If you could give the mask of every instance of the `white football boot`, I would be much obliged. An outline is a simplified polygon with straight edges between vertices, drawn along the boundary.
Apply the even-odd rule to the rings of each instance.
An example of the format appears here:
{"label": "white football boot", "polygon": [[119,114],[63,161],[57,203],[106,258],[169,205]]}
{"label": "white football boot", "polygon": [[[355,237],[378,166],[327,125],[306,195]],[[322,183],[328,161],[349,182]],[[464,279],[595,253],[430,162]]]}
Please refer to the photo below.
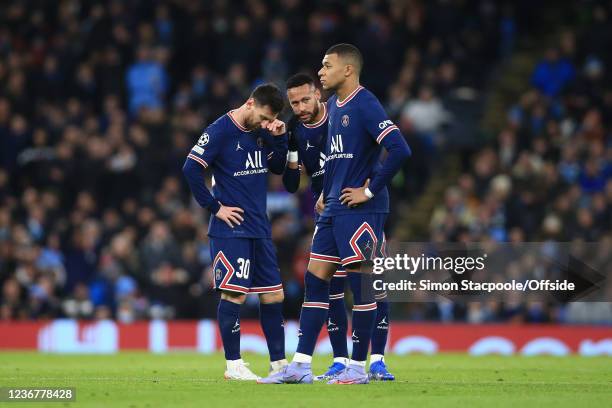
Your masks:
{"label": "white football boot", "polygon": [[253,381],[255,381],[261,378],[253,373],[248,367],[250,363],[245,363],[242,359],[238,359],[240,360],[227,361],[227,369],[224,374],[224,379],[228,380]]}

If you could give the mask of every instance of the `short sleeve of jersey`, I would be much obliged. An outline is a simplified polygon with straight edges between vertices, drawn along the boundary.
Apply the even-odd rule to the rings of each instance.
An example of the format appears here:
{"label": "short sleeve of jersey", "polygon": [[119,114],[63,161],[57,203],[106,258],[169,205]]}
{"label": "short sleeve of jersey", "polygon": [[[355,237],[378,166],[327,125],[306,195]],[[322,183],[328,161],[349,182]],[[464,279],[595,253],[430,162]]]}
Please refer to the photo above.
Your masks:
{"label": "short sleeve of jersey", "polygon": [[188,157],[206,168],[213,164],[214,161],[219,152],[222,142],[222,125],[216,122],[207,127],[189,153]]}
{"label": "short sleeve of jersey", "polygon": [[369,94],[361,100],[363,101],[360,105],[360,113],[363,119],[365,127],[372,138],[374,138],[379,145],[385,137],[394,131],[399,131],[398,127],[388,118],[389,117],[380,103],[373,95]]}

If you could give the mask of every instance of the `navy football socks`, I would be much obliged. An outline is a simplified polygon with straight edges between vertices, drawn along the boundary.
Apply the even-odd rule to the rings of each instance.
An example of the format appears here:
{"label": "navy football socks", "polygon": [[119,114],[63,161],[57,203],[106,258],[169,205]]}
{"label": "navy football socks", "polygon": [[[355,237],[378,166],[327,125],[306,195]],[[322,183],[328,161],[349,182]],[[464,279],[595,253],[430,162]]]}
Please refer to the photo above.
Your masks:
{"label": "navy football socks", "polygon": [[356,273],[348,273],[352,291],[353,291],[354,301],[352,321],[352,331],[351,335],[353,343],[353,348],[351,357],[351,361],[365,365],[376,319],[376,312],[377,306],[374,300],[374,296],[371,284],[372,276],[368,274]]}
{"label": "navy football socks", "polygon": [[218,323],[224,349],[226,360],[237,360],[241,358],[240,353],[240,309],[241,305],[222,299],[221,298],[218,308]]}
{"label": "navy football socks", "polygon": [[302,358],[308,360],[307,356],[313,355],[317,339],[323,325],[328,315],[329,303],[329,282],[317,277],[308,270],[305,276],[305,298],[302,307],[300,319],[300,326],[299,339],[294,362],[303,363],[308,363],[311,361],[302,361]]}
{"label": "navy football socks", "polygon": [[389,304],[386,300],[377,302],[377,307],[374,331],[372,336],[371,347],[371,354],[384,355],[388,336],[389,320],[388,322]]}
{"label": "navy football socks", "polygon": [[348,322],[345,304],[344,294],[345,278],[339,277],[333,277],[330,286],[330,298],[327,325],[327,329],[329,336],[330,342],[332,346],[334,358],[348,358],[347,338],[346,340]]}
{"label": "navy football socks", "polygon": [[260,322],[266,339],[271,361],[276,361],[285,359],[285,341],[284,324],[282,312],[283,307],[283,303],[276,303],[268,304],[260,303]]}

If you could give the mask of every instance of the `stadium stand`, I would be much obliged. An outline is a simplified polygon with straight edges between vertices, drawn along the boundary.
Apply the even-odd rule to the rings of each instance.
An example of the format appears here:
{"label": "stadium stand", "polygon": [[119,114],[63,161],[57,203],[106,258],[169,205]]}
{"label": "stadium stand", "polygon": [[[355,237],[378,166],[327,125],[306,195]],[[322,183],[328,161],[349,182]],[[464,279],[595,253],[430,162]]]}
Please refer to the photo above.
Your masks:
{"label": "stadium stand", "polygon": [[[610,6],[584,2],[577,28],[564,30],[549,49],[542,49],[531,79],[507,111],[507,119],[493,141],[482,137],[470,145],[497,68],[511,59],[521,34],[535,30],[538,7],[526,1],[499,3],[490,1],[360,1],[354,2],[282,0],[278,1],[96,1],[62,0],[56,8],[49,2],[11,0],[0,4],[0,319],[34,319],[62,317],[89,319],[115,318],[122,322],[154,318],[201,318],[215,315],[206,214],[192,199],[179,171],[186,155],[206,125],[241,102],[255,85],[270,81],[282,86],[287,76],[298,71],[316,72],[326,47],[340,40],[355,43],[365,55],[364,84],[386,102],[384,106],[402,130],[415,154],[392,185],[392,201],[409,219],[411,206],[441,174],[435,170],[442,158],[462,154],[464,165],[433,210],[426,233],[414,239],[458,241],[597,241],[612,246],[612,110]],[[303,277],[310,243],[314,202],[306,188],[295,197],[284,191],[280,177],[271,177],[268,205],[286,291],[286,317],[296,319],[301,302]],[[499,302],[485,305],[435,303],[402,305],[394,310],[394,318],[415,320],[502,321],[610,321],[610,307],[594,311],[581,304],[551,307],[539,304],[508,305]],[[402,234],[402,220],[391,220],[391,237]],[[254,296],[244,315],[257,315]],[[612,251],[606,251],[599,262],[610,266]]]}

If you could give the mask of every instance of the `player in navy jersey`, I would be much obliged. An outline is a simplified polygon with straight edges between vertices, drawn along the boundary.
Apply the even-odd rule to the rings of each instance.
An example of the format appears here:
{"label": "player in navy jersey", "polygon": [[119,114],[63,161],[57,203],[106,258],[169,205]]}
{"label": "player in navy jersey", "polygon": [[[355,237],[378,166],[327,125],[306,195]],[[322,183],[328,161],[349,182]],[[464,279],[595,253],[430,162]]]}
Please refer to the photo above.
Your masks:
{"label": "player in navy jersey", "polygon": [[311,180],[311,189],[315,197],[316,202],[323,188],[323,166],[325,158],[323,153],[324,145],[327,134],[327,122],[328,118],[326,104],[320,100],[320,91],[315,87],[313,79],[306,74],[296,74],[286,82],[287,94],[294,116],[288,123],[289,143],[289,150],[287,167],[283,175],[283,182],[288,191],[294,193],[299,189],[300,176],[299,163],[301,162]]}
{"label": "player in navy jersey", "polygon": [[[257,382],[264,383],[311,383],[313,379],[311,367],[312,356],[318,335],[327,318],[329,306],[329,281],[340,264],[349,272],[361,272],[361,263],[381,255],[384,225],[389,208],[387,186],[411,151],[399,130],[389,119],[376,97],[359,84],[359,75],[364,62],[358,48],[348,44],[338,44],[327,50],[319,74],[323,88],[336,92],[327,102],[328,114],[328,130],[324,152],[326,156],[323,191],[316,206],[321,215],[316,224],[308,270],[305,275],[305,298],[301,314],[298,347],[291,364],[277,373]],[[362,283],[351,287],[363,288],[354,293],[352,332],[353,350],[348,367],[327,383],[334,384],[364,384],[370,382],[365,368],[369,346],[375,323],[376,305],[371,283],[373,275],[365,273],[355,274]],[[377,169],[382,145],[389,153],[384,163]]]}
{"label": "player in navy jersey", "polygon": [[[311,180],[311,188],[316,201],[322,192],[325,154],[323,152],[327,131],[328,118],[326,104],[321,101],[321,94],[312,78],[308,74],[298,73],[286,81],[287,96],[294,115],[288,123],[289,147],[287,167],[283,175],[283,181],[287,190],[292,193],[298,190],[300,182],[300,174],[299,163],[301,163]],[[315,377],[315,380],[329,380],[337,374],[345,369],[348,364],[348,351],[346,338],[348,322],[344,299],[347,272],[340,267],[334,274],[330,283],[330,301],[326,325],[333,351],[334,361],[325,374]],[[384,351],[389,330],[388,304],[386,300],[386,293],[375,294],[377,306],[376,324],[371,342],[370,378],[379,380],[394,380],[394,376],[387,371],[384,360]],[[359,284],[358,277],[349,276],[350,284]]]}
{"label": "player in navy jersey", "polygon": [[[283,316],[282,315],[283,289],[271,236],[270,224],[266,214],[266,200],[268,185],[268,171],[281,175],[286,165],[287,149],[287,140],[284,123],[276,118],[284,105],[282,94],[276,86],[267,84],[257,87],[246,102],[240,107],[227,113],[208,126],[188,155],[183,168],[184,175],[197,202],[212,213],[209,225],[209,231],[215,288],[222,292],[218,310],[218,322],[227,362],[226,379],[245,380],[256,380],[260,377],[252,373],[240,356],[240,305],[245,301],[247,293],[257,293],[260,299],[260,321],[266,338],[271,360],[271,372],[276,372],[286,365]],[[212,195],[205,185],[203,171],[208,168],[213,170]]]}

